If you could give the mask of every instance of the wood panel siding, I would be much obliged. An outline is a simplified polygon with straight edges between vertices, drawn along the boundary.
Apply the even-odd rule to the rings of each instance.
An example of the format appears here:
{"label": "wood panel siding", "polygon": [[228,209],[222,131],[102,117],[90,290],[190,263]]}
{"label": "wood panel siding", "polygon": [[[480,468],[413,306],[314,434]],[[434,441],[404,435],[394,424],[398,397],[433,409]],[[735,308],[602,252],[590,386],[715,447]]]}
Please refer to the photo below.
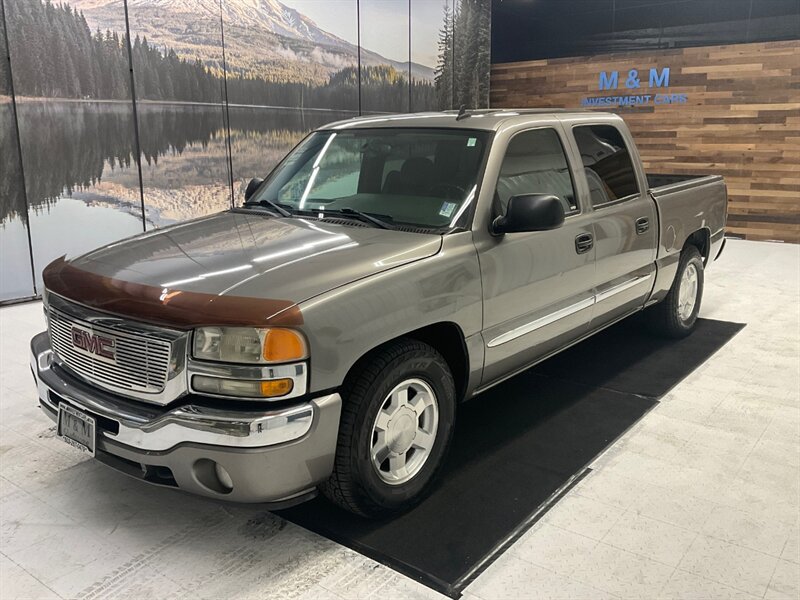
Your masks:
{"label": "wood panel siding", "polygon": [[[749,239],[800,242],[800,40],[676,49],[496,64],[491,67],[491,107],[541,107],[580,108],[583,98],[637,94],[685,94],[687,103],[598,108],[615,112],[624,117],[633,132],[646,169],[653,174],[723,174],[728,185],[729,205],[728,233]],[[669,88],[647,88],[649,68],[661,69],[670,67]],[[619,71],[619,89],[600,91],[599,72]],[[628,72],[637,68],[641,81],[640,89],[625,89]]]}

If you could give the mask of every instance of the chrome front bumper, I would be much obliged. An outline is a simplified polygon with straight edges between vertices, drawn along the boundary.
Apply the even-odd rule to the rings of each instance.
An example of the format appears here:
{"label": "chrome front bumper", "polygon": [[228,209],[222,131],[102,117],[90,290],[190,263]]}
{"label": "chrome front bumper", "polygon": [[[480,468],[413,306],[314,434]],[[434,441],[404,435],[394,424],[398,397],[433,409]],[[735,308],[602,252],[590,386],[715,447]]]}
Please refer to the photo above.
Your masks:
{"label": "chrome front bumper", "polygon": [[[31,340],[31,369],[37,385],[41,406],[51,419],[57,420],[58,405],[63,402],[95,417],[97,424],[97,458],[115,468],[144,480],[207,496],[242,502],[282,502],[310,496],[318,483],[327,479],[332,469],[338,431],[341,400],[339,394],[330,394],[300,404],[266,410],[232,410],[189,404],[173,408],[153,406],[115,396],[75,378],[54,362],[47,334],[42,332]],[[230,482],[221,482],[216,471],[217,464],[230,476]]]}

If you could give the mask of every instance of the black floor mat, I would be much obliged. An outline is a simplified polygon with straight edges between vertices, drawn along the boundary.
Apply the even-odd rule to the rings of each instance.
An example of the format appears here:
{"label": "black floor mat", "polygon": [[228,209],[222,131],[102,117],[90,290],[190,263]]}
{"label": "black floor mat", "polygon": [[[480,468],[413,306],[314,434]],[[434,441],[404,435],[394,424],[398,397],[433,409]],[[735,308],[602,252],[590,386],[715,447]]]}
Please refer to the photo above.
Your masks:
{"label": "black floor mat", "polygon": [[612,389],[620,392],[660,399],[673,387],[699,366],[743,328],[744,324],[704,319],[698,320],[696,329],[689,338],[681,340],[666,340],[651,335],[642,324],[641,312],[536,366],[531,371],[537,374],[567,380],[593,387]]}
{"label": "black floor mat", "polygon": [[732,338],[744,325],[702,319],[695,334],[682,341],[664,341],[639,332],[635,324],[622,323],[460,406],[453,446],[437,489],[416,509],[391,521],[375,522],[356,517],[320,499],[278,513],[285,518],[388,565],[445,594],[456,597],[472,578],[490,563],[502,543],[532,524],[534,515],[541,513],[543,504],[580,473],[601,452],[657,403],[659,398]]}

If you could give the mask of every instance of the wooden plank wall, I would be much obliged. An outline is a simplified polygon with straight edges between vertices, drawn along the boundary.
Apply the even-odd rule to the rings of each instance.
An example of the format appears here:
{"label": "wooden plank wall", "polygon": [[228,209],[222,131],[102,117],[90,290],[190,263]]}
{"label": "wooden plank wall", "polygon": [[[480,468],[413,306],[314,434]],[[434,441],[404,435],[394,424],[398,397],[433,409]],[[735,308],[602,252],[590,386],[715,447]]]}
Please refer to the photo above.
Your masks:
{"label": "wooden plank wall", "polygon": [[[491,107],[580,107],[583,97],[656,93],[687,94],[686,104],[598,109],[615,111],[626,119],[637,141],[646,169],[651,173],[722,174],[727,181],[729,198],[728,233],[749,239],[800,242],[800,41],[788,41],[691,48],[495,64],[491,67]],[[647,89],[647,77],[650,68],[671,68],[669,89]],[[619,70],[619,90],[599,91],[599,71]],[[642,79],[641,90],[627,90],[624,83],[630,69],[637,69]]]}

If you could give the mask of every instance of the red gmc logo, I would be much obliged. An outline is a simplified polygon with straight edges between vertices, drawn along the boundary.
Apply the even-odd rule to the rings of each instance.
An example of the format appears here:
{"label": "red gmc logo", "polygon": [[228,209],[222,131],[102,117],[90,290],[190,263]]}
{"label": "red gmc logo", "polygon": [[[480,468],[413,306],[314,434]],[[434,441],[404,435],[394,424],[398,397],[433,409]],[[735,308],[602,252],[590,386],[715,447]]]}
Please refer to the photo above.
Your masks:
{"label": "red gmc logo", "polygon": [[72,342],[74,346],[88,353],[96,355],[107,359],[114,360],[115,356],[114,352],[115,346],[115,339],[95,334],[85,330],[73,327],[71,332]]}

